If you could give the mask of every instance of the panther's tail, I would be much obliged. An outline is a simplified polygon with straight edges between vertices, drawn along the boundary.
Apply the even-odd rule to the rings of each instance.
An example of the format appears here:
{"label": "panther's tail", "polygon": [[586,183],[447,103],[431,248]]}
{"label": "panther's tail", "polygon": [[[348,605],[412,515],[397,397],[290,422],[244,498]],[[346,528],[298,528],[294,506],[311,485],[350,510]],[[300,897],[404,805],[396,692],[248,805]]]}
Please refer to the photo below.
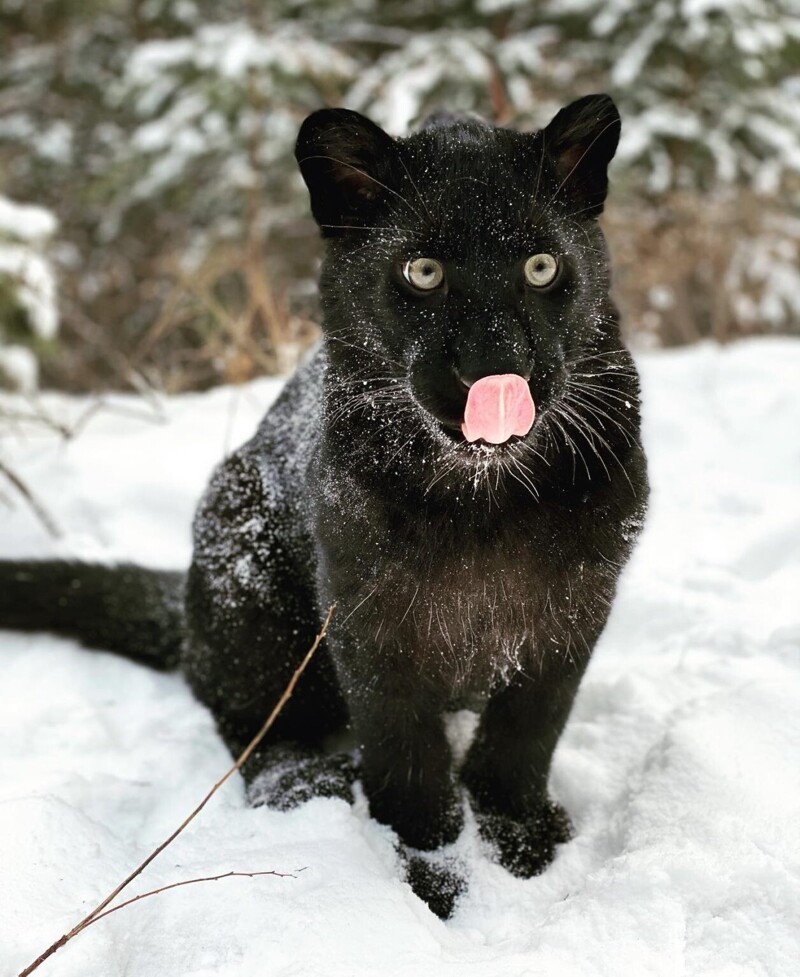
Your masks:
{"label": "panther's tail", "polygon": [[48,631],[75,638],[89,646],[114,652],[157,668],[170,669],[178,664],[184,633],[183,595],[185,574],[178,572],[152,571],[128,564],[109,566],[57,561],[0,562],[0,628]]}

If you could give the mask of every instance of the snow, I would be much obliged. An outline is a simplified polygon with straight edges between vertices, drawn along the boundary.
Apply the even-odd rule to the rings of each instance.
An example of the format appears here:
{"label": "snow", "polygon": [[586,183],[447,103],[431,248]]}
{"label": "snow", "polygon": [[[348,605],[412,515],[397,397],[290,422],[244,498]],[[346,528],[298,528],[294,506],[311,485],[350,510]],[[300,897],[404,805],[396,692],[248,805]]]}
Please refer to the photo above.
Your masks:
{"label": "snow", "polygon": [[50,263],[43,257],[24,245],[13,245],[0,242],[0,276],[6,276],[17,284],[17,301],[26,314],[30,329],[35,335],[43,339],[53,339],[58,329],[58,312],[56,302],[56,282]]}
{"label": "snow", "polygon": [[20,345],[0,345],[0,382],[7,380],[16,390],[31,393],[35,390],[38,384],[38,362],[32,350]]}
{"label": "snow", "polygon": [[[20,204],[0,195],[0,285],[10,286],[13,306],[23,314],[28,330],[38,339],[51,340],[58,330],[57,286],[53,267],[44,253],[49,240],[56,232],[58,223],[54,214],[39,206]],[[0,321],[0,381],[9,380],[18,390],[31,391],[36,387],[38,376],[38,364],[34,353],[23,345],[4,343],[2,325]]]}
{"label": "snow", "polygon": [[355,64],[350,57],[308,35],[294,23],[282,23],[267,35],[256,32],[243,20],[227,23],[210,23],[199,27],[192,38],[150,41],[138,45],[127,67],[130,83],[146,86],[153,81],[158,81],[161,72],[191,64],[199,70],[215,70],[223,77],[242,81],[256,68],[275,70],[290,76],[298,76],[308,72],[311,65],[323,64],[330,74],[345,74],[355,72]]}
{"label": "snow", "polygon": [[[456,32],[444,29],[414,36],[399,50],[388,54],[376,64],[362,71],[351,87],[345,102],[360,111],[369,110],[374,119],[393,135],[404,135],[429,112],[437,107],[436,98],[452,112],[468,112],[472,106],[464,104],[465,83],[470,82],[483,88],[489,84],[491,77],[491,66],[486,54],[491,35],[480,29]],[[443,97],[442,88],[456,80],[458,84]]]}
{"label": "snow", "polygon": [[0,197],[0,235],[7,236],[23,241],[33,243],[39,243],[53,236],[57,228],[57,220],[51,212],[44,208],[38,206],[15,203],[4,197]]}
{"label": "snow", "polygon": [[[43,977],[194,975],[465,977],[699,975],[738,977],[794,975],[800,950],[800,621],[800,507],[800,341],[762,338],[719,349],[713,345],[640,355],[653,493],[647,524],[557,753],[550,787],[572,816],[576,835],[540,878],[514,880],[481,850],[471,821],[457,847],[470,870],[470,887],[449,924],[438,921],[401,880],[390,831],[367,818],[366,804],[317,799],[290,813],[246,808],[241,781],[231,780],[187,831],[129,888],[132,894],[184,878],[274,868],[295,878],[231,879],[177,889],[131,906],[90,927],[39,969]],[[0,634],[0,972],[14,974],[82,916],[183,819],[230,762],[208,716],[181,681],[51,636]],[[36,490],[66,534],[53,544],[10,487],[0,486],[8,505],[0,510],[3,553],[128,557],[164,567],[186,564],[191,510],[212,465],[251,431],[280,386],[273,380],[172,399],[155,408],[132,398],[114,397],[66,443],[39,422],[3,428],[2,456]],[[68,425],[86,410],[86,401],[47,395],[38,407]],[[0,408],[18,413],[34,409],[19,399],[3,398]]]}
{"label": "snow", "polygon": [[56,302],[56,285],[54,273],[50,263],[41,252],[57,229],[58,223],[54,214],[42,207],[17,203],[0,195],[0,279],[7,278],[15,285],[16,301],[26,316],[30,328],[35,335],[43,339],[52,339],[58,327],[58,312]]}

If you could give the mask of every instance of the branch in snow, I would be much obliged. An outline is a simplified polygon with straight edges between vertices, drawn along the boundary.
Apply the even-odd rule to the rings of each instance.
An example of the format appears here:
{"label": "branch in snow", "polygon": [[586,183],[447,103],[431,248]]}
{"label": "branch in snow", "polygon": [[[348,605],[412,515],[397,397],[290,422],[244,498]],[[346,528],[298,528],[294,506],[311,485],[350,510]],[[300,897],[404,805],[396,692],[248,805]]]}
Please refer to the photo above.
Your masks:
{"label": "branch in snow", "polygon": [[[27,977],[54,953],[100,917],[146,896],[183,884],[188,884],[206,879],[190,880],[140,895],[112,909],[106,909],[120,892],[130,884],[162,851],[168,847],[202,810],[213,796],[234,773],[240,769],[257,748],[291,696],[298,681],[326,634],[336,607],[334,603],[329,608],[319,633],[291,678],[280,698],[261,728],[228,771],[216,782],[203,799],[168,838],[163,842],[104,899],[72,929],[63,935],[45,950],[28,966],[19,973],[18,977]],[[225,875],[257,875],[270,873],[240,873],[230,872]]]}
{"label": "branch in snow", "polygon": [[59,538],[63,535],[57,524],[44,506],[20,476],[0,459],[0,471],[15,488],[24,499],[52,538]]}
{"label": "branch in snow", "polygon": [[140,900],[180,887],[203,882],[217,881],[233,877],[243,877],[252,878],[264,876],[272,876],[280,878],[297,878],[293,873],[283,873],[273,870],[251,872],[233,871],[213,876],[194,878],[175,882],[137,895],[117,905],[107,909],[88,920],[85,928],[103,918]]}

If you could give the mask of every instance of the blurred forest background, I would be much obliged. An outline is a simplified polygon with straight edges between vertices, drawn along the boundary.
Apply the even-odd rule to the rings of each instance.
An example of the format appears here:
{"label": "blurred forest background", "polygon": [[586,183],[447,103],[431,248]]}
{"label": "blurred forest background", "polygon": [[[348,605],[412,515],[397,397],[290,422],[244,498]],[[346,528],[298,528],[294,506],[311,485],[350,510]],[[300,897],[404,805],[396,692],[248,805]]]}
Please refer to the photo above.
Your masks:
{"label": "blurred forest background", "polygon": [[308,112],[323,105],[344,105],[364,112],[399,136],[436,107],[476,113],[502,125],[539,129],[569,99],[598,90],[612,93],[623,114],[623,137],[612,173],[613,198],[604,220],[616,262],[616,289],[633,345],[673,345],[710,337],[723,341],[754,332],[800,332],[800,14],[795,0],[269,0],[0,0],[0,372],[6,385],[34,389],[38,384],[82,391],[113,388],[196,389],[286,369],[316,333],[315,274],[319,248],[291,151],[298,126]]}

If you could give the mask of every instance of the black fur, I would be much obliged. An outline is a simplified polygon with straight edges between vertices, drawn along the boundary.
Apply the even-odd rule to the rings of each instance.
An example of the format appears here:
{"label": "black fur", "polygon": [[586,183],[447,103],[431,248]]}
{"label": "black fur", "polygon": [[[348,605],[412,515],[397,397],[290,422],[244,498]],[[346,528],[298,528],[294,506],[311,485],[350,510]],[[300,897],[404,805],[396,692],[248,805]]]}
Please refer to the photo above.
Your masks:
{"label": "black fur", "polygon": [[[473,121],[445,120],[398,141],[353,111],[321,110],[305,120],[296,152],[327,247],[321,274],[324,344],[290,382],[252,440],[228,458],[212,478],[195,520],[195,552],[186,587],[186,635],[181,665],[198,697],[212,708],[232,750],[247,742],[283,690],[331,602],[338,604],[330,634],[281,716],[274,738],[307,759],[286,767],[286,746],[264,752],[266,795],[304,796],[302,781],[328,783],[331,793],[344,793],[355,772],[339,759],[322,774],[308,753],[349,723],[359,745],[362,780],[374,817],[395,827],[404,845],[427,851],[454,841],[463,823],[460,784],[467,787],[483,834],[506,866],[523,877],[541,870],[570,831],[565,814],[546,795],[550,761],[590,654],[605,624],[618,579],[640,528],[647,497],[646,465],[640,441],[638,376],[619,335],[603,237],[598,225],[620,121],[608,96],[590,96],[562,110],[545,130],[527,135]],[[538,415],[530,434],[497,447],[466,443],[459,430],[469,381],[500,372],[528,376]],[[441,714],[465,704],[482,710],[481,724],[461,771],[454,769]],[[446,870],[436,891],[434,868],[411,861],[410,878],[438,912],[447,916],[461,884]],[[433,293],[416,293],[400,274],[403,262],[423,255],[443,264],[447,281]],[[557,256],[561,271],[545,290],[526,287],[521,269],[527,257],[544,251]],[[0,596],[0,621],[24,627],[24,612],[9,617],[8,602]],[[27,625],[64,627],[63,617],[42,615]]]}
{"label": "black fur", "polygon": [[0,562],[0,627],[22,630],[50,630],[79,639],[88,647],[113,650],[124,656],[159,669],[172,669],[179,664],[184,636],[184,573],[158,572],[130,565],[111,567],[53,561],[41,561],[27,564]]}

